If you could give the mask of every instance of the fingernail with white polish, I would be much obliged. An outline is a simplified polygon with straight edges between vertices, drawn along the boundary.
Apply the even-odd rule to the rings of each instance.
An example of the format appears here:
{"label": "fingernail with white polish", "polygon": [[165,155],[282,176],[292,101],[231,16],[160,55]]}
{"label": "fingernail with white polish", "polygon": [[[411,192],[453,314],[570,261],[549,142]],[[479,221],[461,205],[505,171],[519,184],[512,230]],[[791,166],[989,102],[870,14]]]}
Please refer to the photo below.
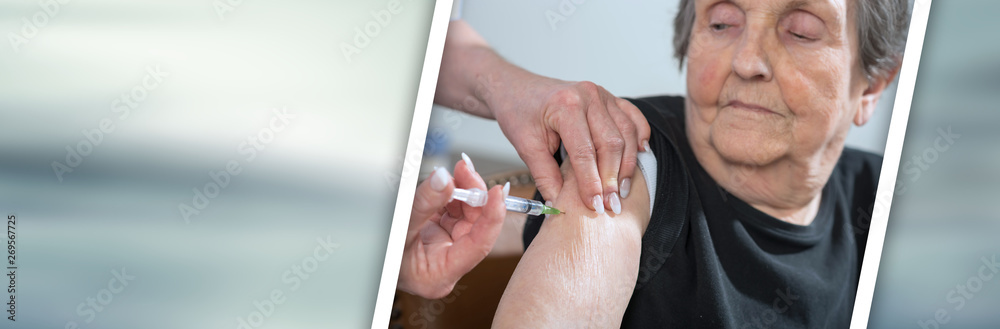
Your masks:
{"label": "fingernail with white polish", "polygon": [[598,195],[593,198],[592,202],[592,206],[593,206],[597,214],[604,214],[605,210],[604,207],[603,198],[599,195]]}
{"label": "fingernail with white polish", "polygon": [[431,188],[435,191],[442,191],[447,185],[450,177],[447,171],[443,168],[437,168],[434,172],[431,178]]}
{"label": "fingernail with white polish", "polygon": [[621,198],[627,198],[630,192],[631,183],[631,179],[630,178],[626,178],[622,180],[622,181],[619,188],[621,196]]}
{"label": "fingernail with white polish", "polygon": [[503,188],[503,195],[505,199],[509,196],[510,186],[510,182],[506,182]]}
{"label": "fingernail with white polish", "polygon": [[475,171],[473,163],[467,154],[463,152],[461,155],[462,158],[466,164],[470,171]]}
{"label": "fingernail with white polish", "polygon": [[651,149],[648,140],[644,140],[643,143],[644,152],[648,152],[652,150]]}
{"label": "fingernail with white polish", "polygon": [[620,200],[617,193],[614,192],[609,195],[609,202],[612,212],[617,215],[621,213],[621,205]]}

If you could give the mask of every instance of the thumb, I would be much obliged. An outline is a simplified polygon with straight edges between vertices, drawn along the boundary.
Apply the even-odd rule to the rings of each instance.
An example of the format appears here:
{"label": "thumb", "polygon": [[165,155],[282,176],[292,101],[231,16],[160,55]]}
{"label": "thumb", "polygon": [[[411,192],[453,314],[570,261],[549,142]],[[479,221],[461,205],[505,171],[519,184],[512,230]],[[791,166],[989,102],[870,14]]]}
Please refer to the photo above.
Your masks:
{"label": "thumb", "polygon": [[426,221],[435,216],[440,216],[444,208],[451,198],[455,186],[452,178],[444,168],[437,168],[430,177],[420,184],[416,190],[410,217],[410,230],[418,228]]}

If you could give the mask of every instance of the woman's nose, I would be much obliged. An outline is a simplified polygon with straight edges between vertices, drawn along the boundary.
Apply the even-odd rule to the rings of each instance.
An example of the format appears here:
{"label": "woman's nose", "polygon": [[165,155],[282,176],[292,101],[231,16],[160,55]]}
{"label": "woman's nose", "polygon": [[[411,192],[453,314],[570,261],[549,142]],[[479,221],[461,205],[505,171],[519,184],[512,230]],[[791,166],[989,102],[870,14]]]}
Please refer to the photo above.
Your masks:
{"label": "woman's nose", "polygon": [[737,43],[732,64],[732,70],[743,79],[748,80],[756,80],[769,81],[772,76],[771,66],[766,49],[765,39],[763,31],[752,31],[748,29],[745,33],[741,41]]}

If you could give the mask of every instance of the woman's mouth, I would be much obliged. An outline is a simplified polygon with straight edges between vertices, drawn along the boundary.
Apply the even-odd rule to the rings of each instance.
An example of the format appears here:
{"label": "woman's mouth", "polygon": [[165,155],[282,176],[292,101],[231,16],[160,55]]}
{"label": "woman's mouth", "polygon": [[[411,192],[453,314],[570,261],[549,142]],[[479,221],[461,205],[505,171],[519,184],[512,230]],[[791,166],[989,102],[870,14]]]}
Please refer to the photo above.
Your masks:
{"label": "woman's mouth", "polygon": [[778,113],[766,107],[759,105],[751,103],[746,103],[734,100],[727,103],[724,107],[732,107],[738,109],[750,111],[762,114],[773,114],[778,115]]}

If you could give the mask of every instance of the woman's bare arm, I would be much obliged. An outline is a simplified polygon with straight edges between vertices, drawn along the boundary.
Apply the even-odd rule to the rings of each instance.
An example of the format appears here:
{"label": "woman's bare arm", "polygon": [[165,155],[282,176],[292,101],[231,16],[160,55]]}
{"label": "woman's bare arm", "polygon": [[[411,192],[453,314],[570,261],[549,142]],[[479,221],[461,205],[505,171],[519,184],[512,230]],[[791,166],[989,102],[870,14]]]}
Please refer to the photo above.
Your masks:
{"label": "woman's bare arm", "polygon": [[564,185],[554,205],[567,214],[549,216],[522,257],[505,291],[494,319],[494,328],[571,328],[619,327],[638,275],[641,238],[649,220],[649,199],[644,178],[640,170],[636,170],[630,197],[622,201],[622,212],[618,216],[610,212],[598,215],[580,202],[571,166],[563,164]]}

